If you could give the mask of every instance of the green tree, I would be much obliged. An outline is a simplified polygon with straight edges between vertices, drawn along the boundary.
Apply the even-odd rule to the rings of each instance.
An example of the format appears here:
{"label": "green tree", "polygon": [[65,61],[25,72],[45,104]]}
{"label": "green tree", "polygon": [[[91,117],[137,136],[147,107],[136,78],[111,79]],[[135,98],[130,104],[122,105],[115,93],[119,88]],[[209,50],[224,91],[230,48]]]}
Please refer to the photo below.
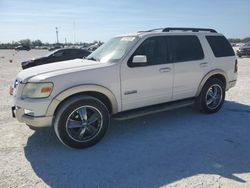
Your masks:
{"label": "green tree", "polygon": [[31,40],[29,39],[23,39],[19,41],[20,44],[24,46],[28,46],[28,48],[31,44]]}
{"label": "green tree", "polygon": [[243,43],[247,43],[250,42],[250,37],[247,37],[243,39],[242,40]]}
{"label": "green tree", "polygon": [[40,41],[42,40],[37,39],[39,40],[35,40],[31,42],[32,44],[32,46],[42,46],[44,44]]}

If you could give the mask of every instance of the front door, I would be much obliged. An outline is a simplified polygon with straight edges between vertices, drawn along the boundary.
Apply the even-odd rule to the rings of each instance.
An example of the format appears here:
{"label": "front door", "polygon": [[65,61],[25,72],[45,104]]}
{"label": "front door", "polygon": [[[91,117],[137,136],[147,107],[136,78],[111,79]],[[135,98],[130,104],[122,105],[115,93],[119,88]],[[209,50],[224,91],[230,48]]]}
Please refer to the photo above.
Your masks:
{"label": "front door", "polygon": [[[121,69],[121,83],[122,111],[127,110],[170,101],[172,98],[173,76],[174,71],[173,68],[173,64],[169,62],[167,52],[167,39],[163,36],[151,37],[144,40],[141,44],[135,51],[128,61],[129,62],[123,62]],[[133,63],[132,60],[135,55],[145,55],[147,58],[147,63],[144,64],[140,63]]]}

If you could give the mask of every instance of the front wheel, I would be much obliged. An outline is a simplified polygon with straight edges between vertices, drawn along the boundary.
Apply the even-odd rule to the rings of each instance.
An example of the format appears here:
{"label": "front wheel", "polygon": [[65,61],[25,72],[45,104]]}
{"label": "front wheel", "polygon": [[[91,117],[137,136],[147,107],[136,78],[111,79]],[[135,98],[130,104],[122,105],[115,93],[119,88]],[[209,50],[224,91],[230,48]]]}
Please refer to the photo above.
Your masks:
{"label": "front wheel", "polygon": [[222,81],[218,79],[214,78],[210,78],[205,84],[198,98],[197,99],[196,105],[200,111],[207,113],[214,113],[220,110],[224,102],[225,96],[225,87]]}
{"label": "front wheel", "polygon": [[80,148],[78,149],[89,147],[95,144],[101,140],[106,132],[109,124],[109,112],[104,104],[96,98],[88,96],[77,96],[65,101],[59,109],[55,117],[54,126],[55,132],[60,141],[67,146],[75,148]]}

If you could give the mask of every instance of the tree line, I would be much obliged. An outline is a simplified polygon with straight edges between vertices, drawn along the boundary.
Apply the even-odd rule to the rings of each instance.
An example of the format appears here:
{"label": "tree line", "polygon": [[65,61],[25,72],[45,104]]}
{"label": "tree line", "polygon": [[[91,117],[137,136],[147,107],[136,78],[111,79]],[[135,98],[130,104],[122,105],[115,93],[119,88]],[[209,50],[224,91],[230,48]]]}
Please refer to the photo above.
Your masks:
{"label": "tree line", "polygon": [[10,43],[1,43],[0,41],[0,49],[13,49],[18,46],[24,46],[32,48],[42,48],[46,49],[55,46],[66,46],[64,45],[70,46],[77,45],[82,47],[86,47],[90,46],[94,44],[101,44],[104,42],[98,41],[94,41],[90,43],[80,42],[76,44],[70,43],[64,44],[66,43],[44,43],[40,40],[39,39],[35,40],[25,39],[21,39],[23,40],[8,42]]}
{"label": "tree line", "polygon": [[230,38],[228,39],[230,43],[246,43],[250,42],[250,37],[247,37],[242,39],[238,38]]}
{"label": "tree line", "polygon": [[[52,43],[44,43],[40,40],[39,39],[35,40],[26,39],[22,39],[22,40],[16,42],[14,41],[10,43],[1,43],[0,41],[0,49],[13,49],[18,46],[20,45],[25,46],[32,48],[44,48],[44,49],[57,45],[63,46],[66,45],[71,46],[76,44],[70,43],[65,44],[61,43],[57,44],[56,43],[50,44]],[[247,37],[242,39],[238,38],[230,38],[228,39],[230,43],[246,43],[250,42],[250,37]],[[87,47],[97,43],[100,44],[104,43],[100,41],[93,41],[92,43],[88,43],[82,42],[77,43],[78,46]]]}

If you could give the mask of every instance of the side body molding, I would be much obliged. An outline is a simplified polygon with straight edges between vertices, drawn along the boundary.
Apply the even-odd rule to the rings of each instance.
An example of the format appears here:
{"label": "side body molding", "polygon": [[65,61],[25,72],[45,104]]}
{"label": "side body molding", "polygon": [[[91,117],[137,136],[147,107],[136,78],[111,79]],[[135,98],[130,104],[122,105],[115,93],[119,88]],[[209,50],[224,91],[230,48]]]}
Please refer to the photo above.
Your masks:
{"label": "side body molding", "polygon": [[227,89],[228,81],[229,81],[227,76],[226,72],[220,69],[215,69],[209,72],[205,75],[200,83],[196,93],[196,96],[200,96],[199,95],[204,85],[208,79],[214,75],[220,74],[220,75],[224,76],[226,83],[226,87]]}
{"label": "side body molding", "polygon": [[67,89],[63,91],[56,96],[54,98],[50,104],[47,111],[46,116],[53,116],[56,109],[61,102],[62,101],[68,97],[78,93],[89,92],[97,92],[103,94],[108,97],[111,103],[112,107],[112,114],[114,114],[118,112],[118,104],[116,99],[113,93],[108,89],[102,86],[98,85],[79,85]]}

